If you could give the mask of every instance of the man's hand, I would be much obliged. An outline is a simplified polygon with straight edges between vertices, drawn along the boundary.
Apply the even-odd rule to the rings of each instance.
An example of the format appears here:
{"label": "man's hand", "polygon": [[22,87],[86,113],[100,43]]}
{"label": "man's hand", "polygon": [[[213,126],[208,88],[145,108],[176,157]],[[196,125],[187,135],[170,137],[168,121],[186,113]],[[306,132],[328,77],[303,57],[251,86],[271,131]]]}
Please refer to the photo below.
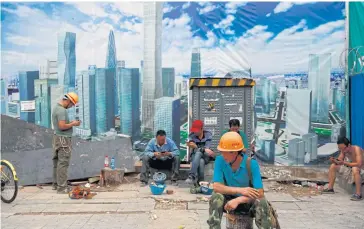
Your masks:
{"label": "man's hand", "polygon": [[80,126],[81,121],[79,120],[73,120],[71,123],[72,126]]}
{"label": "man's hand", "polygon": [[224,207],[225,210],[227,211],[231,211],[237,208],[237,207],[240,203],[239,204],[238,198],[234,198],[236,199],[233,199],[227,202],[225,206]]}
{"label": "man's hand", "polygon": [[159,152],[154,152],[154,157],[159,158],[161,157],[161,153]]}
{"label": "man's hand", "polygon": [[191,141],[187,143],[187,146],[194,149],[197,148],[197,145],[195,144],[196,143]]}
{"label": "man's hand", "polygon": [[172,155],[172,153],[170,152],[166,152],[162,153],[162,156],[167,156],[167,157]]}
{"label": "man's hand", "polygon": [[210,157],[214,157],[215,155],[215,153],[210,149],[206,148],[205,150],[206,154],[207,152]]}
{"label": "man's hand", "polygon": [[260,195],[259,194],[258,190],[250,187],[246,187],[248,188],[238,188],[238,193],[246,197],[248,197],[254,199],[258,199]]}
{"label": "man's hand", "polygon": [[329,159],[331,163],[336,163],[335,160],[335,158],[334,157],[330,157],[330,159]]}
{"label": "man's hand", "polygon": [[336,160],[336,164],[339,165],[344,165],[344,161],[340,160]]}

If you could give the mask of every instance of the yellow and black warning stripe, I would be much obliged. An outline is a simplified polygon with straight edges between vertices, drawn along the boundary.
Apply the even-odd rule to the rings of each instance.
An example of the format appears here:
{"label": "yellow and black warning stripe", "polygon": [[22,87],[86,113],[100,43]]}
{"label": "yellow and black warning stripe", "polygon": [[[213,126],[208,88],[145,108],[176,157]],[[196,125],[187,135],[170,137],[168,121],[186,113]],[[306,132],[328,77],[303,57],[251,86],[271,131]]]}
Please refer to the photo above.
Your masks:
{"label": "yellow and black warning stripe", "polygon": [[248,78],[190,78],[189,83],[189,88],[191,89],[194,87],[230,87],[249,86],[254,86],[256,82],[252,79]]}

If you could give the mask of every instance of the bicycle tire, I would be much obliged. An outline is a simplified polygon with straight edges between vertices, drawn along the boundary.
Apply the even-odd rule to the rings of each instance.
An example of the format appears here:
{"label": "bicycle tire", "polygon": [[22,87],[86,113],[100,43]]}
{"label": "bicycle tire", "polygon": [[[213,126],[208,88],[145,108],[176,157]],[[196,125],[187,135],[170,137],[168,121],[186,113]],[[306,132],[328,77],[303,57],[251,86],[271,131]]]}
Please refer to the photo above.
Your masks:
{"label": "bicycle tire", "polygon": [[9,164],[3,161],[1,161],[1,166],[6,166],[11,172],[11,174],[14,180],[14,192],[13,196],[9,200],[4,198],[1,192],[1,199],[4,203],[8,203],[8,204],[14,201],[17,196],[18,192],[18,181],[16,180],[12,169],[10,165],[9,167]]}

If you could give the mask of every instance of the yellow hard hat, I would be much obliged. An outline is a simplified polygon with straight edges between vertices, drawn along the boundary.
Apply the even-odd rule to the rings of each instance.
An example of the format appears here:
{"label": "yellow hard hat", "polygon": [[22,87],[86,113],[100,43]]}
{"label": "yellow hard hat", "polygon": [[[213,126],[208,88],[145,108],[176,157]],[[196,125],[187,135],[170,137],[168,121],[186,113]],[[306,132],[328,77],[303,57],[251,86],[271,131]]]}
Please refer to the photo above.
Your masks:
{"label": "yellow hard hat", "polygon": [[241,137],[237,132],[231,131],[226,133],[221,137],[219,144],[217,148],[219,151],[223,152],[240,151],[244,149],[244,145]]}
{"label": "yellow hard hat", "polygon": [[73,92],[70,92],[65,95],[75,106],[78,102],[78,96],[77,94]]}

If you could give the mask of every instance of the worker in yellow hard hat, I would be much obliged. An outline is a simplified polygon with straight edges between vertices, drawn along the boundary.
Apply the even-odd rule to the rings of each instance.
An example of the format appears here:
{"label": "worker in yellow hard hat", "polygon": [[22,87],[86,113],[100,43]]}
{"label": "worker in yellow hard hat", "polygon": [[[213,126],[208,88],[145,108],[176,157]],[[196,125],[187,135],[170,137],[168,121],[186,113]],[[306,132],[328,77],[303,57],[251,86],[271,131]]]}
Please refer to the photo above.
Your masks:
{"label": "worker in yellow hard hat", "polygon": [[53,190],[57,190],[57,193],[61,194],[64,193],[68,193],[67,179],[68,169],[70,161],[71,155],[72,143],[71,139],[73,132],[73,126],[80,126],[80,120],[76,120],[70,121],[69,118],[67,109],[68,109],[74,106],[78,103],[78,96],[75,92],[70,92],[65,94],[61,101],[54,106],[52,113],[52,122],[54,130],[53,144]]}
{"label": "worker in yellow hard hat", "polygon": [[[254,200],[264,196],[263,185],[261,176],[259,166],[256,160],[252,159],[243,153],[244,146],[242,138],[238,133],[232,131],[224,134],[221,138],[217,148],[221,153],[221,155],[216,157],[214,170],[213,181],[214,192],[210,200],[210,213],[208,221],[207,221],[211,228],[220,228],[223,212],[227,212],[235,217],[240,217],[239,222],[243,223],[240,228],[253,228],[253,219],[247,214]],[[248,171],[250,171],[251,179],[250,178]]]}

